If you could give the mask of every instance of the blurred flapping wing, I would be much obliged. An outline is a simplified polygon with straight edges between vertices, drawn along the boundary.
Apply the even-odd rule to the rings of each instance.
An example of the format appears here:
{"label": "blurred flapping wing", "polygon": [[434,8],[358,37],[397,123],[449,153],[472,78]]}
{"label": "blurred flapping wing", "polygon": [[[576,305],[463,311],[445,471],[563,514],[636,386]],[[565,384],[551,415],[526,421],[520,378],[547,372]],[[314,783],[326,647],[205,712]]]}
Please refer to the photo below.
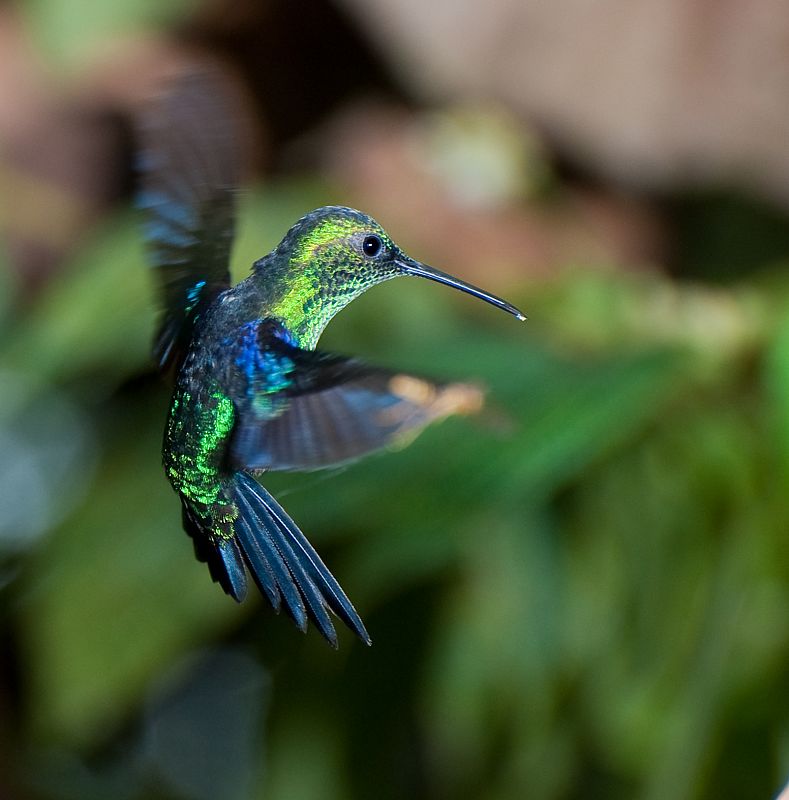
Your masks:
{"label": "blurred flapping wing", "polygon": [[245,402],[241,405],[232,447],[233,459],[239,467],[254,470],[308,470],[326,467],[353,460],[380,448],[410,440],[430,423],[452,414],[475,412],[483,406],[483,391],[475,385],[460,383],[439,383],[411,375],[370,366],[358,360],[316,351],[303,350],[290,344],[284,331],[277,323],[267,320],[250,325],[238,346],[245,355],[237,362],[244,364]]}
{"label": "blurred flapping wing", "polygon": [[137,203],[144,213],[144,236],[161,294],[162,315],[154,344],[154,356],[163,371],[180,361],[190,341],[195,321],[219,293],[230,286],[229,264],[231,245],[235,230],[235,196],[239,182],[244,139],[240,100],[231,81],[217,71],[202,70],[186,74],[169,85],[167,91],[141,113],[138,126],[140,141],[139,163],[140,181]]}

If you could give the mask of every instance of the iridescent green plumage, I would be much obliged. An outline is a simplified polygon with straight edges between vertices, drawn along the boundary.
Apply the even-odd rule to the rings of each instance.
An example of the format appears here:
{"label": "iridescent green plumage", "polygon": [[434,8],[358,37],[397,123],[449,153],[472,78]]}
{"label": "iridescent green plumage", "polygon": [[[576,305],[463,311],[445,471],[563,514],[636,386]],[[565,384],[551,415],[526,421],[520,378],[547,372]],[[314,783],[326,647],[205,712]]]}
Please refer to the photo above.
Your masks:
{"label": "iridescent green plumage", "polygon": [[398,276],[421,276],[459,288],[522,318],[520,311],[496,297],[407,257],[372,218],[347,207],[325,207],[307,214],[292,227],[275,250],[255,263],[251,276],[230,288],[228,269],[237,168],[233,155],[232,114],[214,108],[221,91],[207,92],[204,77],[182,83],[144,120],[141,205],[146,212],[146,234],[166,306],[155,349],[161,368],[178,370],[165,432],[163,455],[165,471],[182,502],[184,527],[194,540],[196,553],[227,593],[240,601],[246,593],[246,569],[276,609],[283,605],[303,630],[311,617],[327,640],[336,646],[336,633],[327,611],[332,611],[366,642],[370,641],[360,617],[310,544],[274,498],[250,476],[271,469],[315,469],[354,459],[417,432],[432,420],[478,407],[481,395],[474,386],[431,382],[314,350],[323,329],[336,313],[370,287]]}
{"label": "iridescent green plumage", "polygon": [[200,515],[213,535],[223,538],[233,536],[232,523],[237,517],[237,510],[232,503],[227,503],[222,495],[223,455],[234,426],[235,414],[232,399],[215,387],[209,387],[207,392],[200,391],[195,395],[178,386],[174,394],[167,422],[163,460],[167,476],[175,489]]}
{"label": "iridescent green plumage", "polygon": [[333,214],[320,209],[306,216],[295,225],[272,254],[256,263],[255,272],[250,280],[263,281],[267,285],[266,298],[260,314],[279,320],[302,348],[313,349],[326,325],[344,306],[367,289],[398,274],[394,265],[387,270],[379,264],[358,262],[360,241],[364,236],[375,235],[381,240],[383,249],[395,247],[386,233],[373,219],[352,210],[337,208]]}

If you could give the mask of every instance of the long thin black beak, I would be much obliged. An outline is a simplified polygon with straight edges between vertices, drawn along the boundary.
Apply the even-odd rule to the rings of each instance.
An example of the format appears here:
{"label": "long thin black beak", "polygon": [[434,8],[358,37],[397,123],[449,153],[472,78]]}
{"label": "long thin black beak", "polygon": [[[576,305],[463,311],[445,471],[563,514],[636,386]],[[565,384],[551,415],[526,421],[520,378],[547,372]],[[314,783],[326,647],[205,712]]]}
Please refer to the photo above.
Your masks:
{"label": "long thin black beak", "polygon": [[429,279],[452,287],[479,298],[511,314],[521,321],[525,320],[526,316],[518,309],[506,301],[475,286],[460,280],[446,273],[412,259],[401,252],[396,258],[395,262],[405,275],[421,277]]}

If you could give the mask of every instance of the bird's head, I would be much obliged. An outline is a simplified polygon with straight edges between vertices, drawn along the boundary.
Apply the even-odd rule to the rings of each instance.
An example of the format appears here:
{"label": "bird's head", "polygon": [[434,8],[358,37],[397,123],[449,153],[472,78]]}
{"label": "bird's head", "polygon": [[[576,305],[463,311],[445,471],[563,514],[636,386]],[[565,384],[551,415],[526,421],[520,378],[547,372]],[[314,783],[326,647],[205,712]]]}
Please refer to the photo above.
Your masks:
{"label": "bird's head", "polygon": [[487,292],[415,260],[406,255],[374,219],[356,210],[344,207],[331,206],[318,209],[304,216],[292,227],[272,254],[273,258],[258,261],[261,270],[270,270],[276,263],[281,292],[271,311],[290,329],[299,332],[302,346],[314,346],[320,333],[331,318],[349,302],[376,284],[400,276],[424,277],[456,288],[480,298],[522,319],[524,315],[514,306]]}

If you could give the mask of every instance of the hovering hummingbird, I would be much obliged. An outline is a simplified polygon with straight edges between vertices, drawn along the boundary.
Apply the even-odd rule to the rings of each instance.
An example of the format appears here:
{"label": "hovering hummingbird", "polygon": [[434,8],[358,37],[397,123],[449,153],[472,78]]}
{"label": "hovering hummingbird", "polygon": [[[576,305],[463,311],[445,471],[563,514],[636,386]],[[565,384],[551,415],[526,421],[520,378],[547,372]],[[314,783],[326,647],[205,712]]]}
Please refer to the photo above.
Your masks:
{"label": "hovering hummingbird", "polygon": [[474,295],[522,320],[525,315],[503,299],[408,257],[373,218],[350,208],[333,206],[316,209],[299,219],[274,250],[254,263],[249,277],[232,287],[228,262],[235,228],[235,195],[239,180],[238,134],[231,109],[223,106],[220,87],[202,77],[182,80],[141,118],[140,189],[138,201],[144,212],[144,234],[165,307],[153,349],[161,371],[175,370],[175,385],[164,434],[163,461],[167,477],[181,500],[184,530],[192,537],[197,558],[207,564],[212,578],[239,603],[246,596],[248,572],[277,612],[283,606],[303,632],[310,618],[333,647],[338,643],[329,610],[369,645],[371,641],[363,622],[340,586],[297,525],[255,477],[269,470],[313,470],[349,461],[419,431],[431,421],[479,403],[480,391],[466,384],[443,384],[369,365],[359,360],[314,350],[324,327],[339,310],[372,286],[395,277],[414,276],[436,281]]}

